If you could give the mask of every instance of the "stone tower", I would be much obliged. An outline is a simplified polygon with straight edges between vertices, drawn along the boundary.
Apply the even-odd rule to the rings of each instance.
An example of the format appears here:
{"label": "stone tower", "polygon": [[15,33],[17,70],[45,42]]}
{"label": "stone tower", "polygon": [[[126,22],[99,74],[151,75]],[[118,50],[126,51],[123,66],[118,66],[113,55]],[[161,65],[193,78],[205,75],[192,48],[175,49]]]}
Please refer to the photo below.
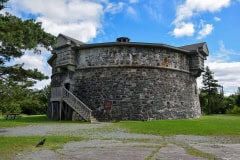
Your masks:
{"label": "stone tower", "polygon": [[[204,61],[208,55],[207,43],[201,43],[178,47],[157,43],[150,43],[130,42],[130,39],[126,37],[117,38],[116,42],[90,44],[86,44],[61,34],[58,37],[57,44],[53,52],[52,56],[48,61],[52,68],[52,75],[50,104],[48,108],[48,117],[56,119],[80,119],[91,120],[91,116],[99,120],[135,120],[158,119],[174,119],[197,118],[201,115],[196,78],[199,77],[204,70]],[[83,118],[85,113],[88,118]]]}

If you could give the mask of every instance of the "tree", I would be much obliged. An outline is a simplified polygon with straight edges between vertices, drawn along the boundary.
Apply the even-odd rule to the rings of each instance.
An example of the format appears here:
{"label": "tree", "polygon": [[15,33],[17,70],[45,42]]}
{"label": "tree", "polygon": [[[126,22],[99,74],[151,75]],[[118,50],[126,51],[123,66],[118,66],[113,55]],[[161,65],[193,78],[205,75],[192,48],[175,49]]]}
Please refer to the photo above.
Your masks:
{"label": "tree", "polygon": [[202,80],[203,85],[202,90],[208,94],[208,95],[215,94],[219,91],[218,90],[219,84],[217,83],[218,81],[214,79],[214,73],[210,70],[208,66],[207,66],[203,75],[202,74],[203,82]]}
{"label": "tree", "polygon": [[5,8],[3,4],[7,2],[9,0],[1,0],[0,6],[0,10],[1,10]]}
{"label": "tree", "polygon": [[[223,99],[224,99],[222,86],[219,85],[217,80],[214,79],[214,73],[210,70],[208,66],[207,66],[203,75],[202,74],[203,82],[202,80],[203,85],[200,96],[200,102],[205,102],[205,105],[201,104],[202,109],[205,113],[209,114],[223,112],[225,107]],[[220,93],[219,95],[218,88],[221,87]]]}
{"label": "tree", "polygon": [[236,94],[236,105],[240,107],[240,87],[238,87]]}
{"label": "tree", "polygon": [[30,91],[30,96],[29,94],[28,98],[23,99],[20,104],[20,107],[22,111],[22,113],[31,115],[32,114],[45,114],[47,110],[48,103],[48,99],[50,92],[50,87],[49,85],[40,90],[36,90]]}
{"label": "tree", "polygon": [[[56,39],[53,35],[45,32],[41,26],[41,23],[34,20],[33,19],[23,20],[13,15],[8,13],[4,14],[0,14],[0,97],[1,101],[0,106],[0,110],[6,108],[11,108],[11,106],[19,107],[20,104],[18,103],[19,99],[23,98],[29,92],[29,88],[35,84],[37,80],[47,79],[48,77],[43,74],[36,69],[32,70],[22,68],[24,64],[18,64],[10,66],[5,64],[16,58],[21,57],[25,52],[27,50],[33,50],[37,54],[41,53],[39,49],[38,50],[39,46],[43,47],[50,50],[55,43]],[[9,0],[2,0],[3,4],[0,4],[0,10],[4,9],[4,4]]]}
{"label": "tree", "polygon": [[207,94],[203,92],[202,91],[200,88],[200,92],[199,97],[201,109],[202,113],[207,113],[208,112],[208,108],[207,107],[208,103]]}
{"label": "tree", "polygon": [[233,94],[225,98],[225,104],[226,102],[227,109],[232,109],[236,104],[236,95]]}

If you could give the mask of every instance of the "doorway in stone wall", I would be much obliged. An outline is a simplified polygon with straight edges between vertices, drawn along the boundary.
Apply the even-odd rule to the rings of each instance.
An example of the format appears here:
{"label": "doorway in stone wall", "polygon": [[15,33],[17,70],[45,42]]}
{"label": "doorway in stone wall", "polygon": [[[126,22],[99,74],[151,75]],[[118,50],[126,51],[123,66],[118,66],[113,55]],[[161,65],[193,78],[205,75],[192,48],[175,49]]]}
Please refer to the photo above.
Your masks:
{"label": "doorway in stone wall", "polygon": [[70,83],[65,83],[64,86],[67,90],[70,90]]}

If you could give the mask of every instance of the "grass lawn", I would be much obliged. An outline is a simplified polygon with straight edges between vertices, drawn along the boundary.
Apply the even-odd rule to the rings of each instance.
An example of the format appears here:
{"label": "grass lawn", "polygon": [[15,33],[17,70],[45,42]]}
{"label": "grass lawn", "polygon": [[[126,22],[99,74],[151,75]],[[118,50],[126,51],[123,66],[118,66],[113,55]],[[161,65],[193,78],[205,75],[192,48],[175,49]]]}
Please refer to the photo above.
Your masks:
{"label": "grass lawn", "polygon": [[3,127],[11,127],[24,126],[34,124],[41,124],[50,123],[54,124],[71,123],[86,123],[88,122],[70,121],[64,121],[54,120],[48,119],[46,115],[32,115],[30,116],[26,115],[22,115],[22,117],[14,120],[10,119],[6,120],[3,116],[0,116],[0,128]]}
{"label": "grass lawn", "polygon": [[240,135],[240,115],[212,115],[208,116],[202,116],[202,117],[198,119],[186,120],[167,120],[145,121],[146,122],[138,121],[122,121],[116,124],[122,127],[127,128],[129,132],[140,133],[159,135],[164,135],[162,136],[171,135],[192,135],[215,136],[219,136],[236,135]]}
{"label": "grass lawn", "polygon": [[[14,137],[0,136],[0,159],[11,159],[16,155],[25,151],[32,151],[37,150],[42,148],[40,147],[35,147],[38,142],[43,139],[43,137],[37,136],[27,136]],[[66,143],[72,141],[80,141],[84,139],[85,138],[80,137],[54,136],[44,136],[45,139],[46,137],[46,142],[44,145],[44,149],[48,149],[53,150],[61,148]]]}
{"label": "grass lawn", "polygon": [[[46,138],[46,142],[44,146],[44,148],[50,149],[53,150],[58,148],[62,148],[63,144],[64,144],[71,141],[80,141],[84,139],[83,137],[60,136],[21,136],[17,137],[7,136],[0,136],[0,159],[12,159],[15,155],[24,151],[28,151],[39,150],[35,146],[38,142],[44,138]],[[57,121],[51,120],[46,117],[46,115],[37,115],[29,116],[23,115],[22,117],[14,120],[5,120],[3,116],[0,117],[0,130],[1,128],[12,127],[23,126],[35,124],[50,124],[55,125],[53,124],[72,123],[78,123],[80,122],[64,121]]]}
{"label": "grass lawn", "polygon": [[50,120],[45,116],[47,115],[40,115],[26,116],[24,115],[20,118],[14,119],[16,120],[10,119],[6,120],[3,116],[1,117],[0,118],[0,127],[10,127],[23,126],[32,124],[41,123],[45,123],[54,122]]}

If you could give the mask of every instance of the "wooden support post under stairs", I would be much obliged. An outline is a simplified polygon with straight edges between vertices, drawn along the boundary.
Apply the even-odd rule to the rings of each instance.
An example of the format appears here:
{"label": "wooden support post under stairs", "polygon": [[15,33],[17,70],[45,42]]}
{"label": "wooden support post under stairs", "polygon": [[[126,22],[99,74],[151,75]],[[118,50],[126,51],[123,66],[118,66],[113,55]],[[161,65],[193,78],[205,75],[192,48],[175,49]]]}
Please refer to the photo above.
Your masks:
{"label": "wooden support post under stairs", "polygon": [[52,118],[53,116],[54,107],[53,105],[53,101],[57,101],[60,103],[59,110],[59,117],[60,121],[63,117],[62,117],[63,103],[64,102],[70,107],[85,120],[88,121],[93,122],[97,122],[97,120],[91,115],[92,111],[88,106],[87,106],[80,100],[71,92],[64,87],[55,87],[51,89],[51,94],[52,112]]}

